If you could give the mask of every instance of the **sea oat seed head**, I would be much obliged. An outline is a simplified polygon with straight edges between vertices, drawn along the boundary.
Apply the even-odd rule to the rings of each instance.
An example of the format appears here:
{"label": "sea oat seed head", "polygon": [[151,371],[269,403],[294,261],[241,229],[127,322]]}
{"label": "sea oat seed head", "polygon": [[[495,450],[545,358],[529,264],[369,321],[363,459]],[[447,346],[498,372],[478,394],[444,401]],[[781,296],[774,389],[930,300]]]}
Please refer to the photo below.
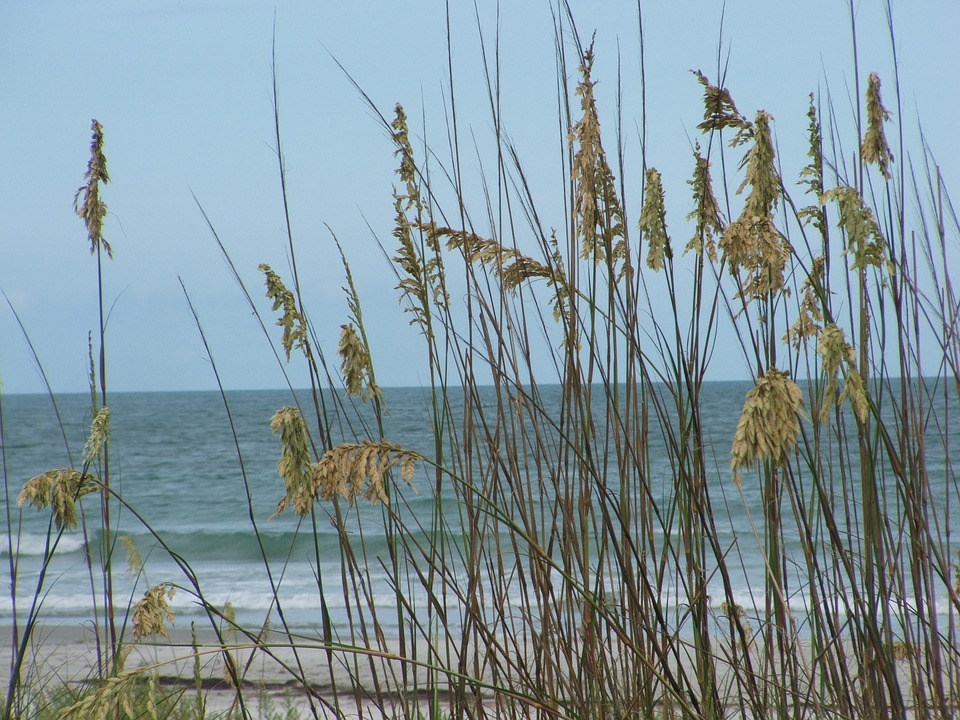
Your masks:
{"label": "sea oat seed head", "polygon": [[46,472],[27,481],[17,499],[18,505],[30,504],[39,509],[50,506],[57,529],[73,529],[77,523],[76,503],[79,498],[96,490],[93,476],[70,469],[58,469]]}
{"label": "sea oat seed head", "polygon": [[[405,186],[406,194],[394,191],[395,224],[393,234],[400,244],[396,255],[391,259],[399,267],[401,280],[396,288],[401,292],[401,301],[408,300],[409,304],[403,311],[412,313],[413,317],[409,324],[418,324],[424,334],[430,333],[430,302],[439,307],[446,307],[449,299],[444,288],[444,269],[438,238],[427,230],[421,236],[423,244],[418,244],[413,237],[414,230],[423,231],[427,224],[424,220],[425,207],[421,199],[418,181],[419,176],[408,134],[406,119],[402,106],[398,104],[396,108],[396,116],[392,124],[394,141],[397,147],[396,152],[402,158],[397,172]],[[408,211],[414,216],[412,221],[407,216]]]}
{"label": "sea oat seed head", "polygon": [[131,576],[135,577],[143,571],[144,563],[141,555],[133,538],[127,535],[123,535],[118,537],[124,547],[126,555],[128,572]]}
{"label": "sea oat seed head", "polygon": [[280,433],[281,447],[281,455],[278,464],[278,475],[285,481],[285,495],[280,501],[272,517],[276,517],[284,511],[289,503],[293,502],[295,512],[303,518],[309,511],[316,496],[310,483],[311,462],[306,425],[299,411],[292,407],[284,407],[277,411],[271,419],[271,430],[275,433]]}
{"label": "sea oat seed head", "polygon": [[671,259],[672,253],[669,237],[666,230],[665,203],[660,172],[653,168],[649,168],[646,173],[646,184],[643,203],[639,223],[639,228],[647,240],[649,247],[647,258],[647,266],[656,271],[662,270],[664,263],[664,258]]}
{"label": "sea oat seed head", "polygon": [[700,70],[693,71],[704,90],[704,121],[697,126],[702,132],[706,132],[728,128],[735,128],[741,132],[750,128],[750,123],[738,110],[728,90],[712,85],[709,80]]}
{"label": "sea oat seed head", "polygon": [[401,479],[410,485],[415,473],[415,462],[423,458],[419,454],[384,441],[377,442],[365,441],[361,443],[345,443],[331,449],[313,467],[312,485],[317,493],[327,501],[339,496],[351,504],[361,497],[375,504],[379,502],[389,504],[389,498],[385,482],[390,470],[399,464]]}
{"label": "sea oat seed head", "polygon": [[860,150],[860,155],[863,161],[869,164],[877,164],[882,174],[886,179],[890,179],[889,165],[894,160],[886,140],[883,125],[890,115],[887,109],[883,106],[880,91],[880,79],[878,74],[874,72],[869,75],[866,97],[867,113],[867,129]]}
{"label": "sea oat seed head", "polygon": [[96,414],[91,424],[91,430],[87,441],[83,449],[83,457],[86,462],[91,463],[98,461],[101,457],[104,449],[109,442],[110,436],[110,412],[109,408],[105,406],[100,409]]}
{"label": "sea oat seed head", "polygon": [[798,351],[803,343],[820,332],[823,317],[821,306],[820,295],[823,291],[825,263],[824,256],[814,258],[811,270],[801,287],[802,294],[798,317],[784,335],[783,342],[790,342]]}
{"label": "sea oat seed head", "polygon": [[846,234],[846,246],[843,253],[853,255],[851,269],[856,270],[865,268],[869,266],[882,267],[886,256],[886,243],[870,208],[866,206],[860,193],[857,189],[847,186],[841,186],[825,192],[821,195],[821,203],[825,204],[831,200],[836,201],[839,209],[839,218],[838,225]]}
{"label": "sea oat seed head", "polygon": [[381,389],[373,382],[371,361],[369,353],[357,332],[353,324],[341,325],[341,334],[338,347],[345,386],[349,395],[358,396],[365,402],[370,399],[382,397]]}
{"label": "sea oat seed head", "polygon": [[275,325],[282,328],[283,332],[281,341],[289,361],[292,349],[296,347],[303,350],[305,354],[309,354],[306,325],[303,317],[299,311],[293,293],[287,289],[280,277],[267,264],[260,264],[258,269],[265,275],[266,290],[266,296],[273,301],[272,311],[276,311],[282,308],[284,312]]}
{"label": "sea oat seed head", "polygon": [[[595,83],[591,77],[594,56],[592,45],[584,54],[580,68],[581,78],[575,93],[581,98],[582,117],[570,130],[568,140],[571,150],[575,150],[570,176],[575,185],[574,212],[577,236],[581,239],[583,259],[593,259],[596,263],[621,261],[625,265],[629,258],[624,237],[622,204],[617,193],[613,174],[606,159],[601,140],[600,122],[594,94]],[[627,269],[623,266],[618,273],[619,278]]]}
{"label": "sea oat seed head", "polygon": [[774,220],[774,212],[778,203],[781,184],[775,165],[775,156],[770,127],[771,116],[762,110],[756,114],[753,135],[754,143],[741,164],[746,169],[745,178],[737,192],[741,193],[747,186],[751,188],[740,216],[724,230],[720,244],[732,275],[737,275],[744,270],[747,274],[740,296],[748,300],[762,298],[772,292],[790,293],[785,285],[784,272],[792,249],[784,236],[777,230]]}
{"label": "sea oat seed head", "polygon": [[135,606],[133,616],[133,631],[134,639],[138,640],[145,636],[157,634],[167,638],[166,622],[174,623],[174,616],[169,606],[168,600],[172,600],[175,594],[175,587],[164,582],[148,589],[141,600]]}
{"label": "sea oat seed head", "polygon": [[695,233],[685,248],[684,252],[693,251],[698,255],[702,255],[705,249],[710,262],[716,263],[718,259],[714,234],[723,234],[723,228],[718,204],[713,191],[709,162],[701,156],[699,144],[697,144],[694,152],[695,164],[694,176],[688,183],[693,190],[695,209],[686,216],[686,220],[695,220]]}
{"label": "sea oat seed head", "polygon": [[736,430],[731,455],[731,467],[738,486],[741,481],[739,471],[761,460],[768,460],[779,466],[786,463],[795,445],[800,432],[800,414],[802,410],[802,391],[786,372],[772,369],[759,376],[754,387],[749,390]]}
{"label": "sea oat seed head", "polygon": [[91,255],[102,246],[109,258],[113,257],[111,245],[102,237],[103,221],[107,212],[107,205],[100,197],[100,184],[108,183],[107,161],[103,149],[103,126],[94,118],[91,122],[92,135],[90,149],[90,157],[85,175],[86,184],[82,186],[75,192],[74,207],[77,214],[83,220],[88,232],[88,238],[91,244]]}

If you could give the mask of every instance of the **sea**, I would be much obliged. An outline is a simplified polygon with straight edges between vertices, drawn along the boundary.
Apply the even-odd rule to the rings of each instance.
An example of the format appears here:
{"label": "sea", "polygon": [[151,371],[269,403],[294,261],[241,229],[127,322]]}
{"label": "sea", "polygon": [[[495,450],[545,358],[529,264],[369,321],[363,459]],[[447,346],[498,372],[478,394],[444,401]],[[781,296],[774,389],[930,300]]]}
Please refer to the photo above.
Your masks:
{"label": "sea", "polygon": [[[390,566],[383,508],[365,502],[347,510],[346,527],[338,532],[330,503],[318,502],[315,522],[301,519],[291,510],[273,517],[285,490],[277,468],[281,441],[270,429],[270,419],[279,408],[295,404],[291,391],[267,391],[111,393],[110,485],[124,500],[111,509],[112,536],[117,539],[113,559],[114,599],[121,622],[148,587],[167,582],[180,588],[170,601],[177,626],[207,618],[193,582],[211,607],[230,608],[239,623],[249,627],[278,622],[269,577],[276,583],[286,623],[296,628],[316,628],[322,619],[317,585],[323,585],[325,611],[334,627],[349,623],[350,592],[344,592],[343,537],[367,555],[365,589],[373,603],[395,608],[398,593]],[[0,625],[24,620],[31,612],[48,625],[82,625],[103,612],[103,594],[96,550],[102,545],[100,495],[82,497],[81,525],[58,535],[49,511],[16,504],[24,482],[53,468],[79,468],[91,421],[90,397],[86,394],[2,396],[2,453],[5,502],[0,562],[7,580],[0,595]],[[748,477],[739,488],[729,473],[730,447],[749,382],[707,382],[702,397],[706,452],[717,482],[710,490],[719,543],[730,552],[734,597],[750,616],[762,614],[765,570],[761,494],[757,482]],[[934,389],[927,432],[932,514],[944,539],[960,525],[960,500],[956,464],[960,454],[960,411],[955,388]],[[383,438],[431,457],[434,447],[431,393],[425,388],[386,388]],[[422,464],[403,498],[402,512],[426,525],[433,512],[436,476]],[[670,456],[664,438],[654,431],[649,441],[650,473],[658,485],[652,494],[667,508],[673,494]],[[786,552],[798,569],[788,600],[801,625],[809,602],[797,529],[785,531]],[[337,441],[378,438],[368,404],[333,423]],[[664,604],[682,608],[686,600],[679,582],[663,586]],[[454,528],[461,511],[451,483],[440,487]],[[413,582],[407,585],[409,607],[426,607],[426,593]],[[561,387],[540,388],[543,405],[559,407]],[[934,599],[939,613],[952,613],[948,591]],[[496,403],[494,388],[480,388],[480,405]],[[956,560],[959,543],[943,539],[942,552]],[[127,545],[135,547],[143,563],[127,567]],[[524,601],[520,589],[499,601],[521,605]],[[329,410],[345,398],[328,393],[323,400]],[[309,392],[295,394],[303,408],[313,407]],[[719,589],[713,595],[719,612],[725,596]]]}

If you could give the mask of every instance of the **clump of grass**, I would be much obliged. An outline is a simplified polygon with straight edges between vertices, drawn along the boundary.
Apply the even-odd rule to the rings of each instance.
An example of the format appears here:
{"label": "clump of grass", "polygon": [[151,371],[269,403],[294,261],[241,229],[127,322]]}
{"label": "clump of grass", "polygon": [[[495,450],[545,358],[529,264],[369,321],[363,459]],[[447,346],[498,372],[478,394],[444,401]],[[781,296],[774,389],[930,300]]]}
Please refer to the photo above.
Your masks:
{"label": "clump of grass", "polygon": [[[346,272],[347,322],[339,325],[338,362],[328,363],[304,306],[290,227],[291,288],[267,265],[261,265],[286,361],[308,364],[312,407],[284,406],[269,421],[280,442],[278,474],[285,486],[275,516],[290,506],[315,549],[318,632],[310,638],[292,632],[250,501],[250,515],[283,629],[277,641],[263,628],[245,628],[206,601],[189,564],[177,558],[191,592],[207,613],[242,716],[247,717],[240,649],[275,660],[282,648],[294,656],[282,666],[308,699],[311,715],[345,717],[350,705],[390,717],[503,717],[857,718],[955,715],[960,684],[955,548],[947,504],[957,502],[949,426],[955,419],[960,349],[946,255],[939,270],[917,265],[912,243],[920,243],[930,263],[946,240],[939,180],[928,176],[936,229],[910,227],[884,124],[890,121],[876,73],[867,77],[866,128],[855,137],[861,165],[847,175],[837,127],[827,157],[818,101],[810,96],[808,161],[796,183],[815,203],[801,208],[775,154],[775,120],[769,112],[740,113],[730,90],[696,73],[703,92],[705,150],[696,144],[684,254],[673,253],[663,175],[654,167],[633,168],[605,150],[592,45],[584,46],[565,15],[557,20],[565,218],[542,222],[513,147],[498,133],[497,176],[513,180],[482,196],[487,228],[470,222],[470,195],[458,164],[457,116],[451,118],[452,157],[414,153],[408,118],[400,104],[385,124],[398,160],[390,257],[404,309],[422,337],[433,447],[414,449],[385,437],[386,396],[376,383],[377,339],[368,337],[346,253],[336,242]],[[704,405],[712,356],[719,344],[739,347],[750,382],[734,433],[718,452]],[[152,676],[114,669],[65,712],[72,717],[159,711]],[[58,529],[76,522],[76,503],[88,486],[113,499],[107,477],[88,481],[87,467],[34,477],[20,497],[53,510]],[[133,611],[134,637],[166,632],[172,583],[154,585]],[[83,209],[95,251],[103,224],[97,183],[107,180],[97,124]],[[95,417],[85,464],[108,467],[102,328],[100,375],[105,407]],[[318,516],[336,529],[340,562],[333,591],[321,559]],[[931,373],[920,352],[933,336],[944,356]],[[636,222],[629,222],[628,179],[642,187]],[[324,693],[303,658],[322,653]],[[746,603],[735,583],[757,565]],[[331,592],[346,612],[344,625],[330,618]],[[390,579],[386,597],[372,588],[378,569]],[[414,492],[429,499],[429,512],[412,510]],[[206,713],[196,664],[197,718]],[[435,172],[430,163],[457,165],[457,172]],[[372,548],[374,530],[385,538],[385,550]],[[493,127],[503,126],[498,103],[493,102]],[[738,168],[717,182],[711,169]],[[525,208],[526,226],[516,220],[515,207]],[[147,699],[130,700],[146,682]]]}

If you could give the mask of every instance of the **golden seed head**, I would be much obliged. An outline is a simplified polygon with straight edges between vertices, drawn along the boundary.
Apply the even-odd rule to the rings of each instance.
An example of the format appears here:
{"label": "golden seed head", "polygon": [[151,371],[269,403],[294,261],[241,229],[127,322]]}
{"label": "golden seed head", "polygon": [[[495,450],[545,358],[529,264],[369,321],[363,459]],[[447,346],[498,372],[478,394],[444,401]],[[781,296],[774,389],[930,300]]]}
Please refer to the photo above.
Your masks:
{"label": "golden seed head", "polygon": [[798,351],[803,343],[820,332],[822,325],[823,317],[821,306],[820,294],[824,292],[824,279],[825,263],[824,256],[814,258],[809,274],[801,286],[802,295],[798,318],[784,335],[783,342],[790,342]]}
{"label": "golden seed head", "polygon": [[141,600],[136,603],[133,615],[133,629],[134,639],[137,640],[145,636],[157,634],[167,638],[166,622],[173,623],[175,619],[168,602],[175,596],[175,588],[171,585],[162,583],[148,589]]}
{"label": "golden seed head", "polygon": [[102,126],[95,118],[91,123],[91,133],[90,157],[85,175],[86,184],[80,187],[75,193],[74,202],[75,211],[83,220],[88,232],[88,238],[91,244],[91,255],[101,247],[105,250],[109,258],[113,257],[111,245],[102,237],[103,221],[107,212],[107,205],[100,197],[100,184],[108,184],[107,160],[103,150],[104,139]]}
{"label": "golden seed head", "polygon": [[732,97],[727,89],[712,85],[707,77],[701,71],[693,71],[704,88],[704,121],[697,126],[701,131],[706,132],[728,128],[734,128],[740,131],[750,128],[750,123],[737,109]]}
{"label": "golden seed head", "polygon": [[128,572],[132,576],[137,576],[143,571],[144,563],[141,555],[133,538],[123,534],[119,539],[124,547],[126,555]]}
{"label": "golden seed head", "polygon": [[749,186],[750,190],[739,218],[729,225],[723,234],[720,245],[728,262],[731,274],[739,276],[741,270],[747,274],[739,296],[747,300],[762,298],[772,292],[788,292],[784,278],[785,268],[791,252],[791,245],[775,226],[774,213],[779,200],[781,184],[775,164],[775,156],[770,125],[773,116],[761,110],[748,130],[754,143],[740,165],[746,168],[744,180],[736,192],[741,193]]}
{"label": "golden seed head", "polygon": [[401,479],[410,485],[415,473],[415,463],[423,458],[419,454],[384,441],[365,441],[361,443],[344,443],[326,452],[319,462],[314,465],[312,471],[312,486],[319,495],[327,500],[339,496],[351,504],[361,497],[375,504],[379,502],[390,503],[386,483],[391,469],[399,465]]}
{"label": "golden seed head", "polygon": [[672,253],[669,237],[666,230],[665,201],[660,172],[653,168],[649,168],[646,173],[646,181],[644,197],[639,223],[639,228],[646,238],[649,248],[647,258],[647,266],[655,271],[662,270],[664,263],[664,258],[672,258]]}
{"label": "golden seed head", "polygon": [[867,116],[867,129],[860,150],[860,155],[863,161],[869,164],[876,164],[885,178],[891,178],[889,166],[893,161],[893,156],[887,143],[883,126],[885,121],[890,117],[888,110],[883,106],[880,91],[880,78],[876,72],[869,74],[866,96]]}
{"label": "golden seed head", "polygon": [[341,334],[338,347],[345,386],[349,395],[358,396],[365,402],[370,399],[382,397],[381,389],[373,382],[372,364],[368,350],[352,324],[341,325]]}
{"label": "golden seed head", "polygon": [[91,430],[87,441],[83,449],[83,457],[86,462],[91,463],[98,461],[101,457],[104,449],[109,442],[110,434],[110,412],[109,408],[105,406],[100,409],[96,414],[91,424]]}
{"label": "golden seed head", "polygon": [[863,269],[870,266],[881,267],[886,259],[886,244],[872,211],[864,202],[860,192],[853,187],[841,186],[825,192],[821,196],[821,203],[825,204],[831,200],[835,200],[839,208],[839,218],[838,225],[846,234],[846,246],[843,254],[851,254],[853,258],[851,265],[852,270]]}
{"label": "golden seed head", "polygon": [[771,369],[759,377],[754,387],[749,390],[736,430],[731,455],[731,464],[736,482],[740,482],[739,471],[759,461],[768,460],[778,465],[786,463],[796,444],[800,431],[800,415],[803,403],[801,390],[787,372]]}
{"label": "golden seed head", "polygon": [[278,474],[285,482],[285,495],[280,501],[273,517],[277,516],[284,511],[289,503],[293,502],[295,512],[302,518],[309,512],[315,497],[310,481],[311,462],[306,425],[299,411],[292,407],[284,407],[277,411],[271,419],[271,431],[280,434],[281,454],[278,464]]}
{"label": "golden seed head", "polygon": [[712,187],[709,161],[701,156],[698,143],[694,152],[695,164],[694,177],[687,182],[693,190],[695,208],[685,219],[695,221],[695,233],[685,248],[684,252],[692,251],[701,256],[705,250],[708,257],[714,264],[718,261],[715,236],[723,233],[723,226],[719,209]]}
{"label": "golden seed head", "polygon": [[273,301],[272,310],[276,311],[282,309],[283,313],[275,324],[283,329],[282,342],[288,362],[294,347],[302,349],[305,354],[309,354],[306,324],[304,319],[297,307],[296,299],[291,291],[287,289],[280,277],[267,264],[260,264],[258,269],[265,275],[266,291],[266,296]]}
{"label": "golden seed head", "polygon": [[54,519],[57,529],[73,529],[77,523],[76,503],[79,498],[96,490],[95,481],[92,475],[84,474],[72,469],[58,469],[46,472],[27,481],[18,497],[18,505],[30,504],[39,509],[50,506]]}
{"label": "golden seed head", "polygon": [[[574,156],[570,175],[575,185],[574,205],[575,231],[581,242],[581,255],[583,259],[593,259],[595,263],[621,261],[625,266],[629,261],[624,235],[622,204],[616,190],[614,176],[606,158],[602,144],[600,122],[594,94],[595,82],[591,79],[593,51],[591,46],[585,53],[580,67],[581,79],[575,94],[581,98],[582,117],[569,131],[568,141]],[[619,275],[627,270],[622,266]]]}

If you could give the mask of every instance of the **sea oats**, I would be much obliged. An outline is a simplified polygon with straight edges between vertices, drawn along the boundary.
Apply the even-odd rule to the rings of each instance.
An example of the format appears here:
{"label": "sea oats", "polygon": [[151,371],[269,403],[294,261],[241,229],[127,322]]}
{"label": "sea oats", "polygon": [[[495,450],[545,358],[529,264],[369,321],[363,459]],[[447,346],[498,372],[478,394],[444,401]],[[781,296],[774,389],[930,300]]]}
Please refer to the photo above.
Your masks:
{"label": "sea oats", "polygon": [[574,213],[577,234],[581,241],[583,259],[592,259],[597,263],[608,261],[613,264],[627,260],[627,251],[624,236],[622,205],[616,191],[613,173],[610,168],[602,145],[600,123],[594,93],[595,83],[591,77],[594,56],[592,46],[584,53],[580,68],[581,78],[575,93],[581,99],[582,118],[570,129],[568,141],[574,156],[571,172],[575,184]]}
{"label": "sea oats", "polygon": [[647,264],[652,270],[657,271],[662,270],[664,263],[664,258],[672,259],[672,251],[669,237],[666,230],[665,203],[660,173],[655,168],[649,168],[646,173],[646,180],[644,198],[639,223],[639,227],[648,245]]}
{"label": "sea oats", "polygon": [[704,120],[696,127],[704,132],[734,128],[740,131],[750,128],[750,123],[738,110],[728,90],[712,85],[707,77],[701,71],[693,71],[704,88]]}
{"label": "sea oats", "polygon": [[311,462],[306,425],[299,411],[292,407],[284,407],[277,411],[271,419],[271,430],[275,433],[280,433],[281,447],[281,455],[278,464],[278,474],[285,482],[285,495],[279,502],[276,510],[272,517],[276,517],[284,511],[289,503],[293,502],[294,510],[301,518],[309,512],[316,495],[311,485]]}
{"label": "sea oats", "polygon": [[840,368],[844,362],[853,362],[855,358],[855,352],[852,346],[847,343],[843,329],[832,323],[827,325],[820,331],[817,342],[817,351],[822,360],[822,371],[829,381],[836,381]]}
{"label": "sea oats", "polygon": [[90,434],[86,443],[83,449],[83,456],[85,461],[89,463],[93,463],[100,460],[104,449],[109,442],[110,434],[110,411],[108,407],[102,407],[96,414],[91,424]]}
{"label": "sea oats", "polygon": [[748,185],[751,189],[745,201],[743,216],[758,218],[763,217],[772,217],[778,203],[780,192],[780,182],[775,163],[775,154],[770,124],[773,118],[770,114],[760,110],[755,116],[753,138],[753,144],[740,165],[746,168],[745,177],[737,191],[739,195]]}
{"label": "sea oats", "polygon": [[724,233],[718,204],[713,191],[709,162],[701,156],[699,144],[697,143],[694,154],[695,162],[694,177],[687,182],[693,190],[695,208],[685,219],[695,221],[695,233],[685,248],[684,252],[692,251],[701,256],[705,251],[711,262],[718,262],[715,235]]}
{"label": "sea oats", "polygon": [[145,636],[157,634],[167,638],[166,622],[173,623],[175,619],[168,602],[175,596],[175,588],[171,585],[162,583],[148,589],[141,600],[136,603],[133,615],[133,636],[136,641]]}
{"label": "sea oats", "polygon": [[124,547],[127,563],[128,573],[132,576],[136,577],[143,571],[144,563],[141,555],[134,539],[127,535],[122,535],[118,537]]}
{"label": "sea oats", "polygon": [[735,433],[732,449],[731,465],[736,483],[740,484],[740,470],[750,466],[759,461],[768,460],[777,465],[784,464],[795,447],[800,431],[800,415],[802,408],[802,392],[787,372],[772,369],[759,376],[754,387],[749,390]]}
{"label": "sea oats", "polygon": [[446,247],[451,250],[460,250],[467,262],[495,268],[505,290],[512,291],[525,281],[540,278],[546,279],[549,285],[562,286],[565,281],[560,267],[549,267],[514,248],[506,247],[495,241],[472,233],[439,226],[431,223],[424,227],[426,231],[439,238],[446,238]]}
{"label": "sea oats", "polygon": [[401,479],[410,485],[415,473],[415,463],[423,457],[417,453],[384,441],[377,442],[365,441],[361,443],[344,443],[326,452],[319,462],[313,466],[312,484],[318,494],[326,500],[339,496],[351,504],[361,497],[375,504],[380,501],[387,505],[389,501],[384,482],[390,470],[399,465]]}
{"label": "sea oats", "polygon": [[394,195],[395,223],[393,234],[398,243],[397,253],[392,259],[401,273],[401,279],[396,287],[401,293],[401,300],[407,299],[411,302],[404,310],[414,316],[410,323],[419,325],[426,331],[426,315],[425,311],[429,304],[429,295],[426,284],[424,267],[412,236],[412,228],[403,208],[403,197]]}
{"label": "sea oats", "polygon": [[868,78],[868,85],[866,94],[867,116],[867,129],[860,150],[860,155],[863,161],[869,164],[876,164],[885,178],[890,179],[889,165],[894,160],[886,140],[883,124],[890,116],[888,110],[883,106],[880,91],[880,79],[877,73],[871,73]]}
{"label": "sea oats", "polygon": [[908,661],[912,658],[919,656],[917,648],[905,641],[896,641],[892,643],[891,649],[893,656],[897,661],[902,662]]}
{"label": "sea oats", "polygon": [[811,94],[809,107],[807,115],[809,119],[808,128],[808,134],[809,146],[808,155],[810,162],[801,170],[799,184],[808,186],[806,192],[814,195],[817,199],[817,204],[802,208],[798,213],[798,218],[805,223],[811,223],[820,232],[821,236],[826,236],[827,230],[825,212],[819,200],[824,190],[823,179],[823,156],[822,151],[823,141],[821,128],[818,118],[813,94]]}
{"label": "sea oats", "polygon": [[57,529],[73,529],[77,524],[76,501],[82,496],[93,492],[97,489],[95,479],[92,475],[69,469],[58,469],[46,472],[27,481],[17,499],[18,505],[30,504],[39,509],[50,506]]}
{"label": "sea oats", "polygon": [[[405,299],[410,302],[403,310],[414,315],[410,323],[419,325],[424,333],[428,332],[430,309],[431,302],[439,307],[446,307],[449,301],[443,282],[443,264],[438,240],[428,232],[421,235],[422,245],[418,244],[412,233],[425,225],[424,215],[425,209],[421,199],[413,150],[409,140],[406,116],[402,106],[398,104],[395,110],[395,118],[392,124],[392,137],[397,147],[396,152],[402,158],[397,172],[405,186],[406,194],[394,192],[395,220],[393,234],[399,245],[397,253],[392,259],[400,270],[401,279],[396,287],[401,293],[401,301]],[[414,216],[412,221],[406,216],[409,210]]]}
{"label": "sea oats", "polygon": [[[832,404],[841,404],[845,397],[849,397],[856,410],[856,402],[860,402],[856,386],[850,390],[853,395],[848,395],[846,386],[843,394],[838,395],[839,379],[840,370],[844,365],[855,370],[855,364],[856,354],[853,346],[847,343],[843,330],[834,324],[828,324],[820,332],[817,339],[817,351],[821,358],[821,369],[827,383],[824,390],[824,402],[821,408],[820,417],[821,421],[826,421]],[[833,403],[826,402],[835,399]]]}
{"label": "sea oats", "polygon": [[352,323],[341,326],[341,336],[338,351],[341,357],[341,365],[348,393],[354,396],[360,396],[364,402],[376,398],[382,402],[383,396],[379,386],[375,383],[373,365],[364,331],[363,318],[359,294],[357,292],[350,267],[339,241],[334,238],[343,263],[347,284],[343,289],[346,294]]}
{"label": "sea oats", "polygon": [[726,227],[719,245],[727,261],[731,274],[736,275],[742,270],[747,273],[740,296],[747,300],[763,298],[769,293],[780,291],[789,294],[789,288],[785,287],[785,268],[790,255],[790,246],[769,217],[741,217]]}
{"label": "sea oats", "polygon": [[869,266],[881,267],[886,257],[886,244],[880,229],[870,208],[866,206],[860,193],[857,189],[847,186],[841,186],[825,192],[821,196],[821,203],[825,204],[831,200],[835,201],[839,209],[839,218],[838,225],[846,234],[847,243],[843,253],[853,255],[852,269],[862,269]]}
{"label": "sea oats", "polygon": [[102,125],[95,119],[91,121],[92,138],[90,148],[90,158],[85,175],[86,184],[80,187],[76,192],[74,199],[75,210],[84,222],[87,229],[92,254],[102,247],[112,260],[113,254],[111,246],[102,236],[103,221],[107,212],[107,206],[100,196],[100,185],[108,183],[110,179],[107,170],[107,160],[103,150],[104,137]]}
{"label": "sea oats", "polygon": [[358,396],[365,402],[370,399],[383,397],[380,388],[373,382],[370,357],[366,347],[352,324],[341,325],[341,333],[338,348],[338,353],[341,358],[341,366],[345,386],[349,395]]}
{"label": "sea oats", "polygon": [[792,344],[795,349],[799,350],[802,343],[819,333],[822,327],[823,317],[821,306],[820,294],[823,293],[825,261],[824,257],[820,256],[814,259],[811,270],[801,287],[802,296],[798,316],[794,322],[784,335],[783,342]]}
{"label": "sea oats", "polygon": [[552,231],[550,236],[549,243],[551,251],[551,275],[547,282],[548,286],[554,289],[550,302],[552,306],[554,321],[568,323],[571,309],[570,286],[567,279],[567,275],[564,267],[563,254],[560,249],[556,233]]}
{"label": "sea oats", "polygon": [[398,196],[403,198],[406,202],[408,207],[421,206],[416,164],[410,140],[405,111],[399,102],[395,107],[395,117],[391,124],[392,132],[392,138],[397,148],[394,153],[400,156],[401,160],[397,173],[405,185],[406,195]]}
{"label": "sea oats", "polygon": [[838,400],[841,404],[845,399],[849,400],[858,422],[862,425],[866,423],[869,415],[869,401],[863,380],[854,363],[850,362],[847,366],[844,388]]}
{"label": "sea oats", "polygon": [[283,313],[275,324],[283,329],[281,342],[289,362],[292,349],[296,347],[308,351],[307,333],[305,320],[298,309],[294,295],[284,284],[281,278],[267,264],[260,264],[258,270],[265,274],[266,296],[273,301],[272,311],[283,309]]}
{"label": "sea oats", "polygon": [[129,672],[107,678],[101,682],[90,692],[86,694],[79,700],[60,711],[59,720],[110,720],[135,720],[143,717],[142,708],[134,709],[132,700],[138,683],[143,677],[142,672]]}
{"label": "sea oats", "polygon": [[753,135],[753,144],[741,164],[746,170],[744,179],[736,192],[740,193],[749,185],[750,190],[739,218],[729,225],[723,234],[720,245],[732,274],[737,275],[743,270],[747,273],[740,296],[747,300],[761,298],[772,292],[790,292],[785,286],[784,273],[791,250],[790,245],[775,226],[774,215],[780,192],[780,182],[775,165],[775,157],[770,127],[771,115],[761,110],[756,116]]}

